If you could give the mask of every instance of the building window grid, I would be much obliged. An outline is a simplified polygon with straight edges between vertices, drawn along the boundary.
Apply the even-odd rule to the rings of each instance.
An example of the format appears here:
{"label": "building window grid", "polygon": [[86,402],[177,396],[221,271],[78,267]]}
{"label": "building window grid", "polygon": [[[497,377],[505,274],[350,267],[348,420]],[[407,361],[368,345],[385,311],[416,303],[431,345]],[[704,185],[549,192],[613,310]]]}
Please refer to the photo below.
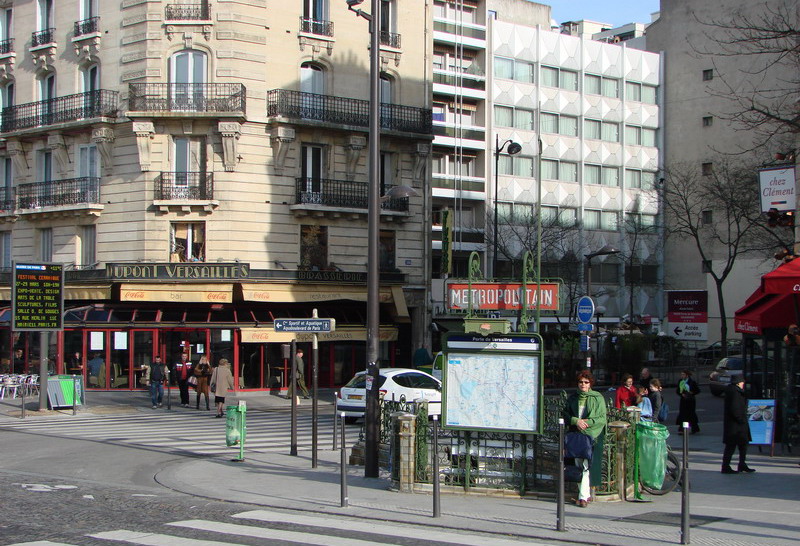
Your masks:
{"label": "building window grid", "polygon": [[578,72],[570,70],[547,66],[541,66],[541,85],[551,87],[574,91],[578,91]]}
{"label": "building window grid", "polygon": [[592,74],[584,74],[584,93],[588,94],[605,96],[611,98],[619,98],[619,80],[615,78],[610,78]]}
{"label": "building window grid", "polygon": [[535,64],[530,62],[523,61],[506,57],[494,56],[494,77],[501,79],[505,79],[517,81],[525,83],[535,83]]}
{"label": "building window grid", "polygon": [[534,130],[534,111],[526,109],[502,105],[495,105],[494,110],[495,117],[494,124],[497,127],[511,127],[524,130]]}
{"label": "building window grid", "polygon": [[543,225],[549,226],[572,227],[576,225],[577,221],[577,209],[569,207],[562,207],[547,205],[542,205],[541,210]]}
{"label": "building window grid", "polygon": [[593,209],[585,209],[583,215],[583,224],[585,229],[590,230],[615,231],[618,229],[619,213],[615,211],[605,211]]}
{"label": "building window grid", "polygon": [[558,134],[566,136],[578,136],[578,118],[574,116],[544,112],[541,112],[540,129],[542,133]]}
{"label": "building window grid", "polygon": [[609,122],[592,119],[584,119],[584,139],[600,140],[608,142],[619,142],[619,124],[615,122]]}
{"label": "building window grid", "polygon": [[499,168],[498,173],[501,175],[529,177],[534,177],[534,158],[529,156],[513,156],[501,154],[499,158]]}
{"label": "building window grid", "polygon": [[656,228],[656,215],[643,213],[625,213],[625,227],[628,232],[650,233],[654,233]]}
{"label": "building window grid", "polygon": [[577,174],[578,170],[578,164],[574,162],[570,162],[550,159],[542,159],[541,163],[542,171],[541,176],[543,180],[557,180],[567,182],[578,182]]}

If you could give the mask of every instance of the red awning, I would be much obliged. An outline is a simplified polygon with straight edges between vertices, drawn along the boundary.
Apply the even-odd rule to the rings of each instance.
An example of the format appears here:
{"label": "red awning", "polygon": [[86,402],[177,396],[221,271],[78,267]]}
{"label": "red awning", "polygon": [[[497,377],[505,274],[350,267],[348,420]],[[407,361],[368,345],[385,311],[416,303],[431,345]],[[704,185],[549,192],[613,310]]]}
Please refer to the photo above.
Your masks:
{"label": "red awning", "polygon": [[764,293],[771,294],[795,294],[800,293],[800,259],[795,259],[778,267],[773,271],[762,276],[761,289]]}
{"label": "red awning", "polygon": [[761,335],[766,328],[777,328],[784,329],[791,323],[797,322],[794,299],[798,296],[792,295],[767,294],[758,288],[747,300],[747,304],[735,312],[734,329],[738,333]]}

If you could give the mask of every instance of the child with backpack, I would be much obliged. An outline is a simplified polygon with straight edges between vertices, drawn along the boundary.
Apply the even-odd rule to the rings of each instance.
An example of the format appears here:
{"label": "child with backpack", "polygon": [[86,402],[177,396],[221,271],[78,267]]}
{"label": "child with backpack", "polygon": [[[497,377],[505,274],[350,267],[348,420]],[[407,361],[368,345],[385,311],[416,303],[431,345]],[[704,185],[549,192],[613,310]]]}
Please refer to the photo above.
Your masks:
{"label": "child with backpack", "polygon": [[669,407],[663,399],[662,386],[660,382],[657,378],[652,378],[650,382],[648,398],[649,398],[652,406],[653,416],[653,421],[663,424],[666,422],[669,411]]}

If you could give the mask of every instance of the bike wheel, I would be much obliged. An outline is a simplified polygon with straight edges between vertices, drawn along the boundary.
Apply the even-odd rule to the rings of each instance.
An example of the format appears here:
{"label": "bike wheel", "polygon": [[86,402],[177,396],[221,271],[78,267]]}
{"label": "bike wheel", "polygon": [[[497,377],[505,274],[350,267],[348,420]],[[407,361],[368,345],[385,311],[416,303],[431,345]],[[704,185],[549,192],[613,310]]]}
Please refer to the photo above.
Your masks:
{"label": "bike wheel", "polygon": [[668,451],[666,464],[664,481],[660,489],[652,488],[647,486],[643,483],[640,484],[643,490],[652,495],[664,495],[674,490],[680,482],[682,477],[682,467],[679,459],[672,451]]}

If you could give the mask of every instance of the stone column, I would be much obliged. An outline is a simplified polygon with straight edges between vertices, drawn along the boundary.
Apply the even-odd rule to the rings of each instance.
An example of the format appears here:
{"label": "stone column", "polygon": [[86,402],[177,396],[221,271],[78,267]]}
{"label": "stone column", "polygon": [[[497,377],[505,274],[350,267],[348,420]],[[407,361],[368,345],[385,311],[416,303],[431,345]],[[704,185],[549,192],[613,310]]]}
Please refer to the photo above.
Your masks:
{"label": "stone column", "polygon": [[396,440],[398,442],[397,459],[394,463],[398,465],[398,488],[400,492],[413,492],[415,479],[416,427],[416,416],[412,414],[403,412],[398,412],[392,415],[395,424]]}

